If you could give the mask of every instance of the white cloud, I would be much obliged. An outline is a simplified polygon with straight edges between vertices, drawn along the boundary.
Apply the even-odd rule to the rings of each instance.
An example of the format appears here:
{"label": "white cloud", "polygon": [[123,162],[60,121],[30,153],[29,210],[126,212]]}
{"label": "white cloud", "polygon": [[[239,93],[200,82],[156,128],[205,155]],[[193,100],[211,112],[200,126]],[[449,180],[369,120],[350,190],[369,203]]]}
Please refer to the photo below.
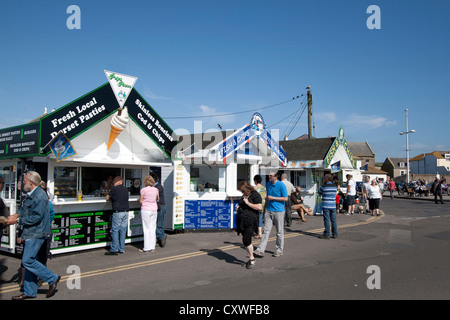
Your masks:
{"label": "white cloud", "polygon": [[146,98],[154,100],[174,100],[174,98],[163,96],[159,96],[155,94],[155,93],[150,90],[146,88],[146,89],[143,90],[143,94]]}
{"label": "white cloud", "polygon": [[395,121],[389,121],[388,119],[381,116],[373,115],[364,115],[352,113],[342,121],[344,127],[350,127],[353,129],[368,129],[366,130],[376,129],[382,127],[392,127],[398,123]]}
{"label": "white cloud", "polygon": [[210,116],[210,118],[203,118],[199,119],[204,122],[203,126],[206,128],[210,127],[214,128],[218,128],[217,124],[220,124],[224,131],[226,128],[222,125],[226,124],[235,123],[235,115],[231,115],[217,116],[219,114],[227,113],[226,111],[218,112],[216,109],[203,104],[199,106],[199,107],[201,111],[201,115],[204,116]]}

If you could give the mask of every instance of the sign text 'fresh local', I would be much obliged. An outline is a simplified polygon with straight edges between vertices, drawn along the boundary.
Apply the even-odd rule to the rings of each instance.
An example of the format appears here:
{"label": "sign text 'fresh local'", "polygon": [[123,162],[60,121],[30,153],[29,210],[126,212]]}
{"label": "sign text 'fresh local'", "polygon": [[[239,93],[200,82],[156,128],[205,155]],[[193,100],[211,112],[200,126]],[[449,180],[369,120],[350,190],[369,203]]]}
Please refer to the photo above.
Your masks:
{"label": "sign text 'fresh local'", "polygon": [[66,114],[61,117],[55,118],[50,121],[52,124],[54,129],[58,128],[57,130],[50,133],[51,137],[54,138],[60,130],[65,134],[77,128],[81,124],[85,123],[86,121],[91,120],[100,114],[105,110],[105,105],[97,106],[97,101],[95,97],[93,97],[92,100],[85,104],[80,106],[76,106],[74,110],[69,110],[67,114]]}

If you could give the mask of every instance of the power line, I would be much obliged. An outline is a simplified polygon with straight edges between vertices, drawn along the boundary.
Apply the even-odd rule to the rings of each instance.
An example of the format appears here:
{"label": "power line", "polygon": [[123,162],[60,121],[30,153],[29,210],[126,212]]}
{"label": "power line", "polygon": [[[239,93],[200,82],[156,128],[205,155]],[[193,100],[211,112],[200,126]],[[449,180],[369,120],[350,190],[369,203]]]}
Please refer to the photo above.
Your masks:
{"label": "power line", "polygon": [[295,123],[292,127],[288,134],[286,135],[289,137],[295,127],[303,114],[307,106],[306,103],[301,113],[298,117]]}
{"label": "power line", "polygon": [[[306,105],[305,104],[303,111],[302,110],[301,114],[297,115],[300,111],[303,103],[306,101],[307,97],[305,97],[303,101],[300,104],[295,114],[291,119],[288,126],[285,129],[282,135],[283,138],[285,134],[291,127],[292,125],[292,128],[287,136],[289,136],[293,129],[295,127],[304,111]],[[294,122],[296,123],[292,124],[290,124]],[[297,119],[297,120],[294,119],[298,118]]]}
{"label": "power line", "polygon": [[264,107],[260,108],[250,109],[245,111],[226,113],[218,114],[204,115],[190,116],[170,117],[164,117],[164,119],[184,119],[197,118],[218,117],[233,115],[251,112],[262,110],[275,107],[290,102],[299,98],[304,95],[302,93],[302,95],[291,98],[293,99],[288,100],[278,103]]}

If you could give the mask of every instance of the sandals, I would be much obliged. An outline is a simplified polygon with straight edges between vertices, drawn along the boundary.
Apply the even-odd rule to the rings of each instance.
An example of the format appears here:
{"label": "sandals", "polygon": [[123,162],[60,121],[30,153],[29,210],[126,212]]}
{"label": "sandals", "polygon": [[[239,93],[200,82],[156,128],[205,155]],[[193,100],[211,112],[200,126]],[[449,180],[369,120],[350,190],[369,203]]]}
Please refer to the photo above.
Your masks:
{"label": "sandals", "polygon": [[246,264],[246,268],[248,269],[252,269],[254,265],[255,259],[249,259]]}

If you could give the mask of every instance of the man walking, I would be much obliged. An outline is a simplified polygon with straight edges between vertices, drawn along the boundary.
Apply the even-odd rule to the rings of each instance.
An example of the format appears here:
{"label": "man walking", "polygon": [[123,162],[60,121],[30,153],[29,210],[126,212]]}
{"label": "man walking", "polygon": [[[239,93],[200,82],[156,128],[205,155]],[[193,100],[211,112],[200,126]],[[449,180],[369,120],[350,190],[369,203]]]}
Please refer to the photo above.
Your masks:
{"label": "man walking", "polygon": [[42,188],[38,187],[41,181],[41,177],[37,172],[29,171],[24,178],[23,190],[29,194],[16,214],[9,216],[7,224],[14,224],[17,222],[24,227],[21,238],[25,241],[22,263],[25,268],[24,289],[23,294],[11,298],[14,300],[22,300],[36,297],[38,289],[38,278],[43,281],[49,283],[49,289],[46,294],[47,298],[55,294],[57,285],[62,277],[52,272],[37,259],[38,253],[42,245],[51,234],[50,220],[49,201],[47,194]]}
{"label": "man walking", "polygon": [[393,179],[394,178],[390,178],[389,185],[388,185],[390,193],[391,200],[392,199],[394,199],[394,193],[396,184],[395,183]]}
{"label": "man walking", "polygon": [[113,181],[113,186],[106,197],[106,200],[111,200],[113,212],[111,232],[112,241],[110,251],[105,252],[105,255],[116,255],[119,253],[124,253],[125,247],[125,241],[127,229],[128,221],[129,201],[128,190],[123,184],[123,178],[119,176],[116,176]]}
{"label": "man walking", "polygon": [[258,248],[254,252],[254,256],[263,257],[272,228],[274,224],[276,228],[276,247],[277,251],[272,255],[277,258],[283,254],[284,244],[284,225],[285,203],[288,199],[287,189],[284,183],[278,181],[278,177],[275,172],[271,172],[269,176],[269,181],[266,187],[267,193],[264,211],[264,226],[262,238]]}
{"label": "man walking", "polygon": [[322,203],[324,226],[324,231],[322,236],[319,237],[322,239],[330,239],[330,219],[331,221],[331,226],[332,238],[337,238],[338,234],[337,229],[336,213],[335,198],[337,191],[336,185],[332,183],[332,178],[331,174],[326,174],[324,178],[325,184],[319,188],[319,193],[322,197]]}

